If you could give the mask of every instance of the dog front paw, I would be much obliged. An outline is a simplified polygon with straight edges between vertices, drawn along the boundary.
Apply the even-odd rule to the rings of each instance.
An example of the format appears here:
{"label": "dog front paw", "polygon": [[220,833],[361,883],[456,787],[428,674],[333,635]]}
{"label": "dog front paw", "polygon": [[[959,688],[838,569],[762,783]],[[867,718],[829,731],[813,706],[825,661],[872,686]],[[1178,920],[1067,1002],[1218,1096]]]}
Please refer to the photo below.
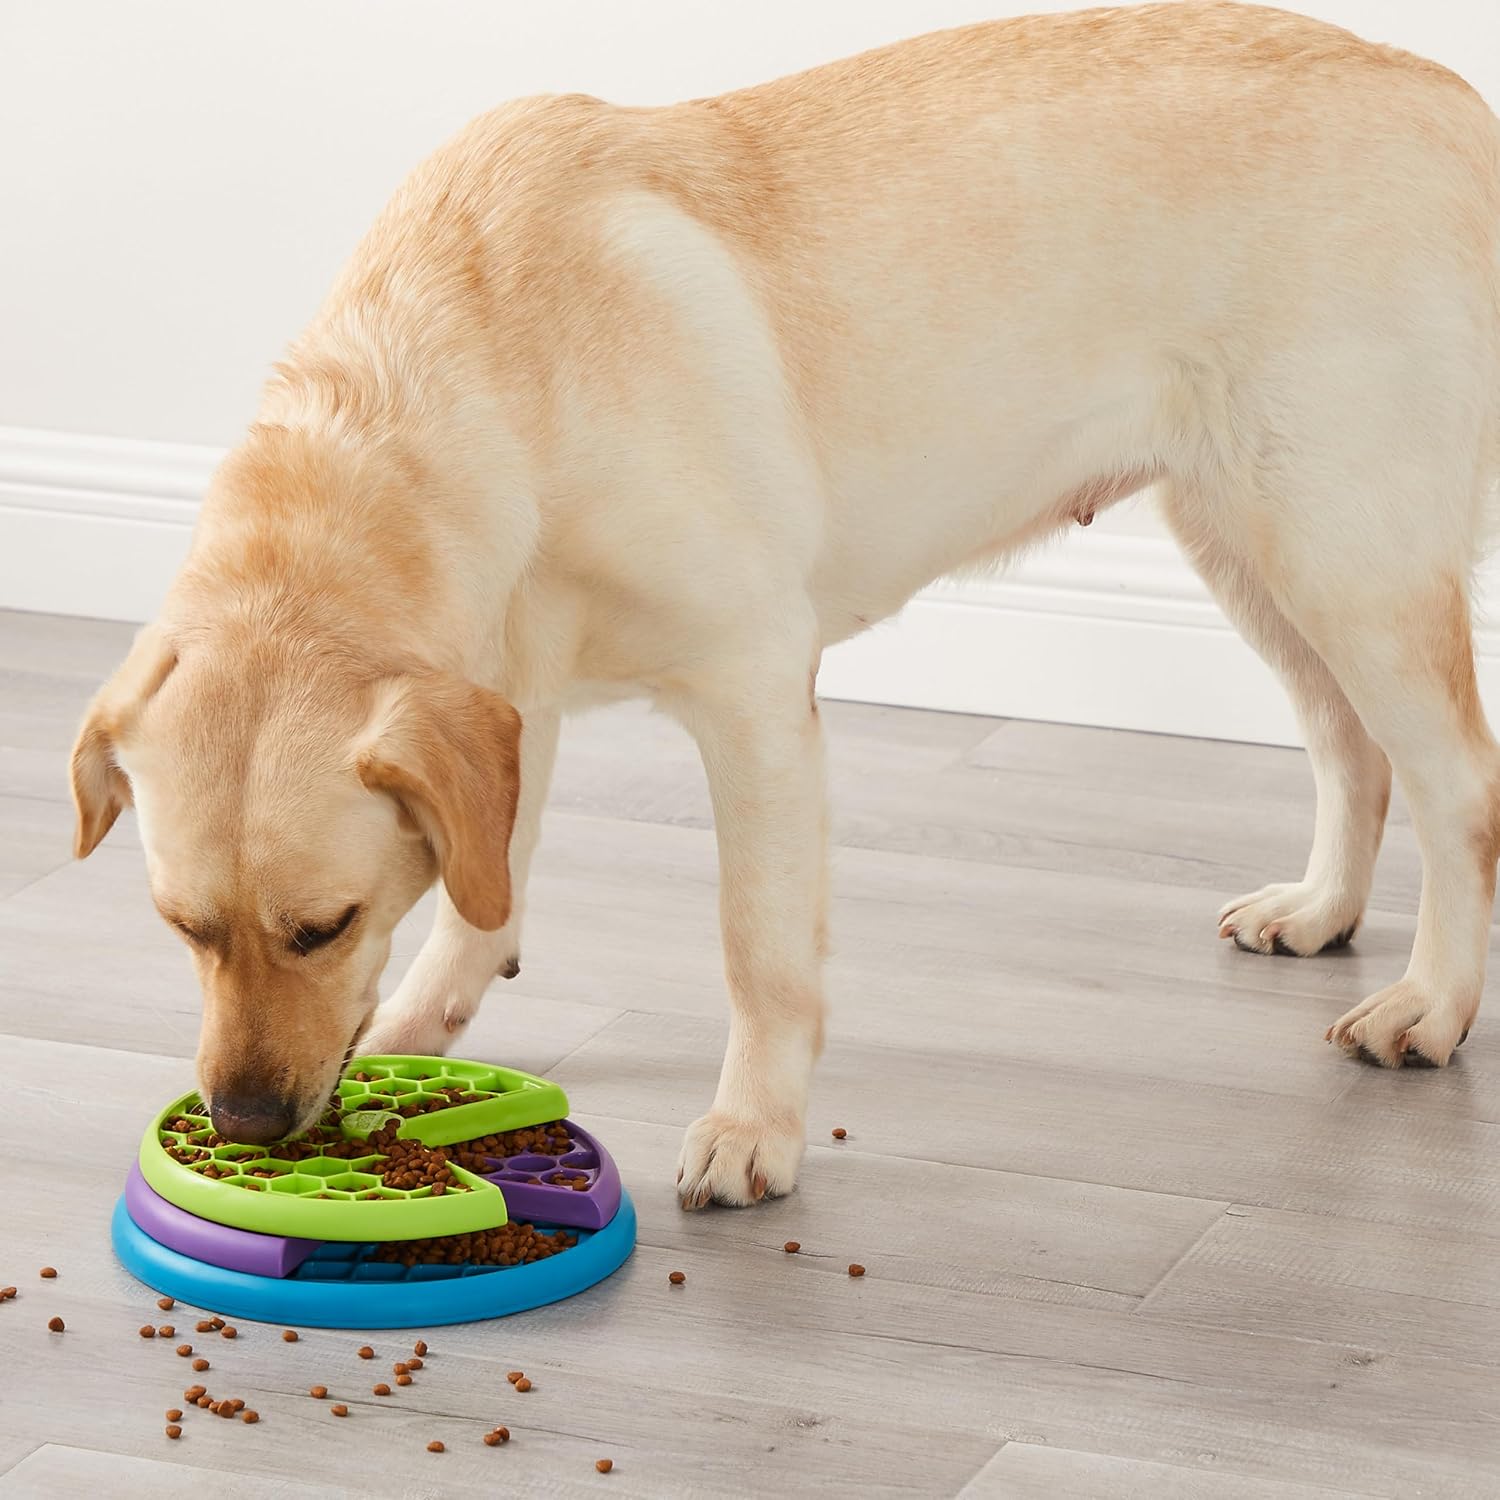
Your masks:
{"label": "dog front paw", "polygon": [[696,1121],[687,1131],[679,1161],[678,1194],[683,1208],[698,1209],[712,1202],[738,1207],[747,1206],[766,1197],[782,1196],[792,1190],[804,1148],[804,1133],[800,1121],[744,1120],[716,1110]]}
{"label": "dog front paw", "polygon": [[438,1056],[446,1054],[465,1029],[473,1013],[452,1006],[428,1007],[407,1007],[391,1002],[380,1007],[359,1046],[360,1054],[373,1056],[411,1054],[425,1056]]}

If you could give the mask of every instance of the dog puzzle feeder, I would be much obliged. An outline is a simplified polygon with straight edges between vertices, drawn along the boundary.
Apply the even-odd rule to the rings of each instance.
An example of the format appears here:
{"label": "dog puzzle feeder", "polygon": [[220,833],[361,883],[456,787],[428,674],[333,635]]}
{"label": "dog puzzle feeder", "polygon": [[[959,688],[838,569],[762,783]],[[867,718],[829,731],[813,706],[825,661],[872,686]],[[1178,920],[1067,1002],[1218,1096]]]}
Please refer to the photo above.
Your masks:
{"label": "dog puzzle feeder", "polygon": [[[162,1293],[240,1317],[327,1327],[408,1327],[501,1316],[573,1295],[618,1269],[635,1245],[635,1214],[610,1155],[593,1135],[566,1117],[567,1098],[557,1084],[513,1070],[442,1058],[370,1057],[354,1060],[340,1083],[336,1104],[307,1136],[270,1147],[238,1146],[219,1139],[197,1094],[184,1095],[161,1111],[148,1128],[111,1226],[115,1251],[128,1270]],[[533,1225],[532,1256],[562,1235],[565,1247],[513,1265],[491,1264],[476,1246],[513,1219]],[[437,1181],[427,1169],[429,1147],[446,1148]]]}

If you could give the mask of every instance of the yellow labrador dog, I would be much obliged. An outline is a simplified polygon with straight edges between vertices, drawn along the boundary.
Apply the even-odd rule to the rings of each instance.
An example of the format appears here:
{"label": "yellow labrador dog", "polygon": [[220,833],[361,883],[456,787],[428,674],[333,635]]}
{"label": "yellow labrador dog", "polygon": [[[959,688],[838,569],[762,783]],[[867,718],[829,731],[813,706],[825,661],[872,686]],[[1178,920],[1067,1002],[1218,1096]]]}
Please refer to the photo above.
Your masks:
{"label": "yellow labrador dog", "polygon": [[[1410,799],[1425,865],[1420,916],[1407,973],[1339,1021],[1330,1038],[1380,1063],[1447,1062],[1479,1007],[1500,838],[1500,753],[1477,700],[1468,581],[1500,467],[1500,125],[1468,85],[1439,66],[1288,13],[1191,2],[1018,20],[930,35],[754,89],[665,108],[629,109],[578,96],[525,99],[479,119],[415,171],[355,254],[323,310],[272,379],[256,422],[213,479],[189,559],[163,609],[89,711],[72,762],[82,856],[135,801],[157,906],[188,942],[206,1000],[198,1072],[218,1130],[257,1143],[308,1125],[352,1049],[443,1051],[461,1034],[493,976],[517,971],[522,899],[563,712],[624,694],[644,695],[683,722],[701,745],[716,815],[731,1031],[716,1099],[687,1135],[678,1178],[684,1203],[743,1203],[791,1189],[803,1148],[805,1099],[820,1043],[826,899],[824,769],[814,682],[824,648],[888,616],[939,575],[984,564],[1155,482],[1175,533],[1248,638],[1282,672],[1304,723],[1319,799],[1307,873],[1229,903],[1219,929],[1246,949],[1311,954],[1350,937],[1367,901],[1394,765]],[[376,1008],[393,926],[436,878],[444,890],[433,933],[391,1000]]]}

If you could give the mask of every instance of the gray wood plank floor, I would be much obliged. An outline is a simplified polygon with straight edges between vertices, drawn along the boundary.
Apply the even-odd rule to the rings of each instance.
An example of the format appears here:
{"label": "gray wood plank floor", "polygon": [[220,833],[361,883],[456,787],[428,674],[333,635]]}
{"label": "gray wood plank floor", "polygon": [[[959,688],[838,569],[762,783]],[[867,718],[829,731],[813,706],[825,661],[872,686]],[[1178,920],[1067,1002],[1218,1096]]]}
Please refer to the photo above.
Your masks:
{"label": "gray wood plank floor", "polygon": [[[462,1050],[554,1076],[614,1151],[641,1213],[640,1250],[623,1271],[589,1295],[503,1323],[433,1330],[431,1362],[400,1401],[373,1398],[357,1334],[309,1332],[294,1346],[255,1324],[209,1352],[217,1382],[261,1411],[259,1427],[200,1419],[170,1443],[161,1413],[180,1400],[185,1364],[135,1328],[166,1317],[111,1259],[106,1220],[148,1111],[189,1084],[198,1002],[185,954],[151,911],[136,833],[128,816],[91,861],[72,863],[64,759],[82,706],[129,640],[122,626],[0,613],[0,1133],[0,1282],[21,1288],[0,1310],[0,1496],[395,1496],[521,1494],[928,1496],[1268,1500],[1500,1494],[1500,1030],[1482,1022],[1450,1070],[1386,1075],[1343,1061],[1320,1041],[1331,1019],[1402,969],[1420,875],[1410,824],[1395,808],[1368,924],[1350,951],[1304,962],[1240,955],[1215,940],[1213,912],[1231,894],[1299,872],[1311,821],[1311,779],[1298,752],[828,703],[836,841],[832,1018],[799,1192],[753,1212],[682,1215],[671,1190],[679,1133],[710,1098],[725,1030],[707,795],[692,745],[672,724],[628,706],[569,725],[533,888],[521,978],[494,990]],[[334,1423],[304,1392],[315,1381],[348,1398],[352,1420]],[[420,945],[430,901],[397,934],[393,973]],[[371,1334],[382,1356],[397,1358],[409,1339]],[[500,1421],[514,1440],[489,1450],[479,1436]],[[518,1366],[536,1381],[524,1397],[503,1381]]]}

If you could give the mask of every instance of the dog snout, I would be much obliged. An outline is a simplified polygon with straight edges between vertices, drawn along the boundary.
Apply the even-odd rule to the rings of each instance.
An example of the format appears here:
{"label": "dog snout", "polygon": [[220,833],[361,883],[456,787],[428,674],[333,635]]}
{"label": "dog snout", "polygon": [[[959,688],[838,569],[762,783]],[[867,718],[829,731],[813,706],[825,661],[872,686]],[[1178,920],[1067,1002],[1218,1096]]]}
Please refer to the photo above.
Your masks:
{"label": "dog snout", "polygon": [[210,1110],[212,1125],[217,1133],[231,1142],[256,1145],[270,1144],[283,1138],[293,1130],[297,1113],[292,1100],[281,1095],[252,1088],[215,1093]]}

